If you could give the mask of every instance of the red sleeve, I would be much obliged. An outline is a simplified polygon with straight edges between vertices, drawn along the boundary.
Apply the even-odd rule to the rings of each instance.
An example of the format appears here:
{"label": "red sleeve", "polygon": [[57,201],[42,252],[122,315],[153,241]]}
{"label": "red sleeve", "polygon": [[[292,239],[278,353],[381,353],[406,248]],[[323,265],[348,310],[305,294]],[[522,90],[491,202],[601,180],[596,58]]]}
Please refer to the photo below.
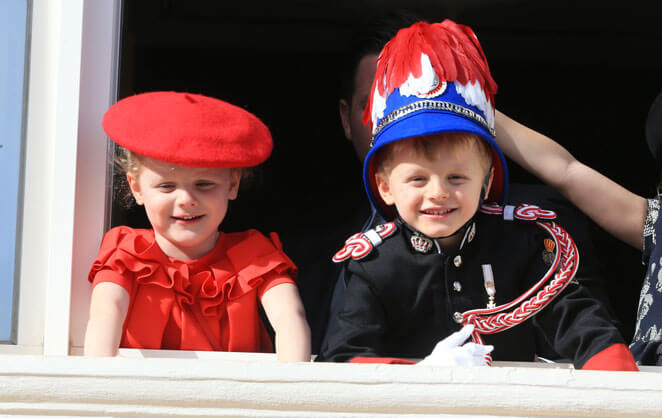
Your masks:
{"label": "red sleeve", "polygon": [[280,242],[276,234],[272,233],[269,238],[254,230],[249,230],[241,235],[241,240],[232,243],[226,251],[227,256],[237,272],[239,280],[244,288],[253,287],[256,282],[260,281],[258,292],[259,298],[268,290],[279,284],[288,283],[295,284],[297,269],[293,262],[287,257],[281,249]]}
{"label": "red sleeve", "polygon": [[265,282],[259,287],[258,292],[258,298],[261,299],[266,292],[272,288],[276,286],[281,284],[288,283],[292,284],[296,286],[296,283],[294,279],[287,275],[279,274],[270,272],[263,276]]}
{"label": "red sleeve", "polygon": [[153,230],[135,229],[124,226],[120,226],[112,229],[104,235],[99,251],[88,275],[88,280],[94,285],[103,282],[110,282],[118,284],[131,293],[135,283],[153,283],[163,287],[172,287],[172,281],[164,272],[161,267],[167,259],[154,240]]}
{"label": "red sleeve", "polygon": [[132,290],[133,280],[132,276],[122,275],[115,271],[107,269],[99,271],[95,274],[92,284],[92,290],[98,283],[105,283],[110,282],[122,286],[130,294]]}
{"label": "red sleeve", "polygon": [[94,288],[98,283],[109,282],[120,285],[130,293],[132,289],[135,272],[140,271],[146,272],[153,270],[134,255],[149,244],[148,240],[149,232],[145,230],[138,230],[123,226],[110,229],[104,236],[98,253],[88,275],[88,279]]}
{"label": "red sleeve", "polygon": [[414,362],[404,359],[385,357],[354,357],[348,362],[350,363],[381,364],[405,364],[412,365],[416,363]]}
{"label": "red sleeve", "polygon": [[639,371],[631,352],[624,344],[614,344],[596,354],[587,361],[582,368],[582,370],[598,370],[621,371]]}

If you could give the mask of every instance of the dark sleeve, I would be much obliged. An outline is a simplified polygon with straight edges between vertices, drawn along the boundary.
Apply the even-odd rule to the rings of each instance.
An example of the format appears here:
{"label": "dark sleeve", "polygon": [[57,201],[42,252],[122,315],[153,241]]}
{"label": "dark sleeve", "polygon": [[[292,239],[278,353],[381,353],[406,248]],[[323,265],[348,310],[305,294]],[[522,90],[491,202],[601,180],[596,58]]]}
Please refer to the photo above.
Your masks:
{"label": "dark sleeve", "polygon": [[[604,350],[614,345],[625,343],[611,316],[607,310],[582,283],[593,283],[599,280],[599,270],[590,266],[583,267],[580,253],[580,267],[575,277],[561,293],[544,309],[534,319],[534,323],[541,328],[547,339],[555,350],[563,356],[572,360],[576,368],[583,368],[586,362]],[[539,272],[534,274],[536,280],[541,277],[538,268],[533,268]]]}
{"label": "dark sleeve", "polygon": [[330,320],[335,321],[332,327],[333,331],[329,336],[327,345],[323,347],[317,361],[333,361],[338,362],[349,361],[355,357],[377,357],[383,354],[383,338],[387,327],[385,309],[374,287],[369,280],[356,272],[348,273],[349,280],[342,308],[336,317]]}
{"label": "dark sleeve", "polygon": [[659,215],[660,201],[657,199],[648,199],[647,212],[644,224],[643,235],[644,240],[643,244],[642,259],[642,265],[648,265],[652,250],[656,242],[656,236],[655,225]]}

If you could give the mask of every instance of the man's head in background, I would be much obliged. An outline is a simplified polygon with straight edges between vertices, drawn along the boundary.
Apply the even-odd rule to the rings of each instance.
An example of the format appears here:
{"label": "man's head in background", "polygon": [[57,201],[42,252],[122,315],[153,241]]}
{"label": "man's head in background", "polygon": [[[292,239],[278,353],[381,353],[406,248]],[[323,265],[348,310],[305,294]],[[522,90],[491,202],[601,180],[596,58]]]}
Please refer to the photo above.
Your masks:
{"label": "man's head in background", "polygon": [[368,153],[371,136],[370,128],[363,124],[363,113],[368,100],[376,68],[376,63],[379,53],[387,42],[401,29],[410,26],[422,18],[404,11],[394,11],[364,20],[352,36],[350,47],[344,64],[341,88],[341,97],[339,101],[339,110],[345,136],[352,144],[358,158],[362,163]]}

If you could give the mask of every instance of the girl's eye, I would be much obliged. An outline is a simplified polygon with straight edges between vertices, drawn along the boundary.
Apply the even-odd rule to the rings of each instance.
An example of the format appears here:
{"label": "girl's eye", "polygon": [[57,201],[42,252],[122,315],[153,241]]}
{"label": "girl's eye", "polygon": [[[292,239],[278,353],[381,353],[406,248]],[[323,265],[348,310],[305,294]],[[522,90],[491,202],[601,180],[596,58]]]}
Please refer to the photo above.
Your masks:
{"label": "girl's eye", "polygon": [[415,185],[422,184],[426,181],[426,178],[422,176],[414,176],[409,179],[409,182],[415,184]]}

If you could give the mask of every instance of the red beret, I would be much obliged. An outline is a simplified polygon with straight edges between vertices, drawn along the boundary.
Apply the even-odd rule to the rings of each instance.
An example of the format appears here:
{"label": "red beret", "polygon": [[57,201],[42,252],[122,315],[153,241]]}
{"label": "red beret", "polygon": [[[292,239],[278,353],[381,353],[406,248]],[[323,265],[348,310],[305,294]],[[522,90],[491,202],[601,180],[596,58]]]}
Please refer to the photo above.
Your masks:
{"label": "red beret", "polygon": [[268,158],[273,147],[271,135],[268,129],[257,117],[241,108],[217,99],[195,94],[172,92],[151,92],[136,95],[120,100],[105,113],[102,124],[105,132],[115,143],[135,153],[152,158],[180,165],[195,167],[246,167],[260,164]]}

